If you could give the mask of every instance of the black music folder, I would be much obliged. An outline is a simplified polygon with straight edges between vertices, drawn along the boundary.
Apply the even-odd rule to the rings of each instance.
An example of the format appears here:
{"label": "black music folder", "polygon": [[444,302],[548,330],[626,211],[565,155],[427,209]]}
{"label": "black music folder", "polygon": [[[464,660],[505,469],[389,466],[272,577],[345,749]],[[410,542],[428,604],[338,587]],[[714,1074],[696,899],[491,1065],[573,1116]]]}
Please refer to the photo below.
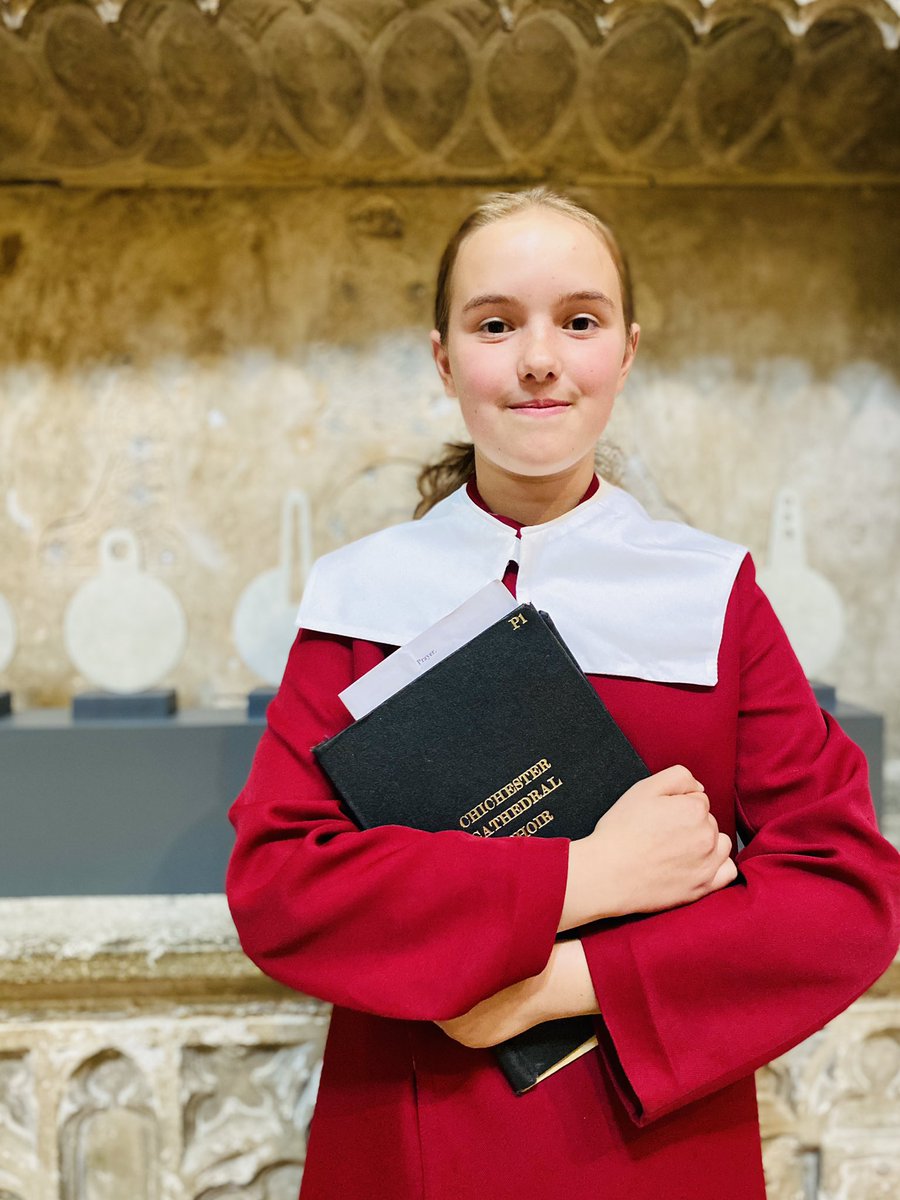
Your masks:
{"label": "black music folder", "polygon": [[[650,773],[584,675],[548,617],[529,604],[521,604],[348,727],[313,750],[353,817],[365,828],[387,824],[404,825],[430,831],[460,830],[477,837],[524,836],[583,838],[626,789]],[[541,1023],[495,1048],[498,1061],[518,1095],[597,1044],[593,1018],[585,1016]]]}

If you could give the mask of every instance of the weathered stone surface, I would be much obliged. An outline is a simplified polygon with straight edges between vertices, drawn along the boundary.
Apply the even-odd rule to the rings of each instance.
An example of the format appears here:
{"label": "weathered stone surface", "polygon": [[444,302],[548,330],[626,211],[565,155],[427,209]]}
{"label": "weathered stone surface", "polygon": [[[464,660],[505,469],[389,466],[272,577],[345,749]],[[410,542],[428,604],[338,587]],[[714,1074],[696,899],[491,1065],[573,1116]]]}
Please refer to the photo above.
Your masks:
{"label": "weathered stone surface", "polygon": [[150,83],[146,71],[130,47],[101,24],[83,7],[74,4],[61,7],[46,30],[44,48],[47,66],[63,92],[75,122],[83,121],[89,129],[118,150],[124,150],[134,145],[144,132],[150,93]]}
{"label": "weathered stone surface", "polygon": [[465,53],[457,37],[442,22],[423,16],[401,26],[387,47],[381,66],[381,80],[386,108],[396,125],[418,149],[427,153],[433,152],[454,126],[466,104],[470,73]]}
{"label": "weathered stone surface", "polygon": [[151,1110],[152,1094],[147,1081],[132,1059],[116,1050],[106,1048],[82,1063],[73,1073],[58,1111],[61,1200],[115,1200],[124,1194],[139,1200],[155,1200],[160,1195],[158,1123]]}
{"label": "weathered stone surface", "polygon": [[214,1188],[235,1183],[234,1146],[246,1147],[239,1175],[249,1183],[261,1180],[274,1166],[288,1174],[294,1188],[302,1166],[303,1137],[313,1114],[322,1046],[319,1039],[297,1045],[185,1045],[181,1055],[181,1093],[183,1108],[184,1150],[181,1171],[189,1180],[191,1193],[199,1196]]}
{"label": "weathered stone surface", "polygon": [[82,0],[36,6],[29,0],[0,0],[0,100],[0,180],[49,179],[71,185],[314,184],[333,180],[403,184],[439,175],[459,181],[542,178],[560,162],[559,149],[576,129],[586,144],[575,169],[581,178],[788,183],[818,180],[897,181],[900,170],[899,14],[884,0],[808,5],[765,0],[737,9],[727,1],[611,0],[600,6],[564,0],[426,0],[413,4],[392,0],[232,0],[226,6],[199,0],[134,0],[127,4]]}
{"label": "weathered stone surface", "polygon": [[158,46],[158,75],[188,125],[222,148],[230,147],[246,133],[256,106],[258,87],[254,67],[236,39],[192,9],[186,8],[169,21]]}
{"label": "weathered stone surface", "polygon": [[886,165],[900,163],[900,55],[884,48],[875,25],[863,15],[841,13],[813,25],[808,38],[808,53],[798,81],[805,99],[796,116],[809,143],[827,162],[850,175],[871,151],[873,141],[878,141],[879,155]]}
{"label": "weathered stone surface", "polygon": [[603,135],[617,149],[626,153],[635,149],[651,135],[666,130],[677,118],[676,101],[690,74],[690,27],[675,14],[661,7],[639,12],[616,26],[597,58],[592,81],[596,114]]}
{"label": "weathered stone surface", "polygon": [[[360,115],[365,97],[365,77],[360,56],[348,40],[322,21],[304,21],[300,14],[287,11],[278,22],[278,36],[271,49],[272,76],[279,95],[291,115],[305,133],[321,146],[331,150],[341,143]],[[285,147],[285,154],[289,154],[292,147]]]}
{"label": "weathered stone surface", "polygon": [[16,44],[8,33],[0,27],[0,60],[2,67],[0,74],[0,161],[25,149],[31,141],[41,121],[46,106],[35,69],[29,63],[26,48]]}
{"label": "weathered stone surface", "polygon": [[509,34],[497,39],[497,48],[488,66],[487,89],[491,108],[498,124],[516,150],[529,150],[559,125],[573,95],[577,80],[576,56],[568,40],[556,25],[547,19],[538,17],[523,23]]}
{"label": "weathered stone surface", "polygon": [[791,75],[792,59],[789,37],[780,22],[757,17],[744,17],[722,22],[711,34],[709,48],[698,71],[698,111],[704,138],[719,152],[727,151],[764,124]]}

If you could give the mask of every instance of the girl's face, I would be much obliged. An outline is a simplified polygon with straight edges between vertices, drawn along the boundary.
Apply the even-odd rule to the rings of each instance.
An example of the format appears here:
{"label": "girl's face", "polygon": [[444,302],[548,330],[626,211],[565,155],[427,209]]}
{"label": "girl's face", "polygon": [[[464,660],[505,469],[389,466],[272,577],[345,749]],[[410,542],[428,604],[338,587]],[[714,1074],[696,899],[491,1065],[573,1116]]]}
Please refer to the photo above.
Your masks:
{"label": "girl's face", "polygon": [[437,330],[431,334],[435,361],[447,395],[457,398],[475,448],[480,480],[484,469],[516,476],[545,477],[580,468],[592,471],[595,446],[610,417],[615,398],[625,383],[637,346],[638,326],[626,335],[618,273],[602,238],[577,220],[538,206],[474,231],[461,246],[453,271],[448,334],[443,343]]}

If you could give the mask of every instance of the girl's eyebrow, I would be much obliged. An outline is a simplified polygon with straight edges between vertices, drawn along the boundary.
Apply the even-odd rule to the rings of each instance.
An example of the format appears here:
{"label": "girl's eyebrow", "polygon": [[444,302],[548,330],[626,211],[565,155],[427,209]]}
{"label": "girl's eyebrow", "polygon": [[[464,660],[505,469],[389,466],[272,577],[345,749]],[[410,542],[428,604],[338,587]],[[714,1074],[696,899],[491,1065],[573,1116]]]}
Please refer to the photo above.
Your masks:
{"label": "girl's eyebrow", "polygon": [[611,298],[604,293],[597,291],[579,291],[559,297],[559,304],[565,304],[574,301],[590,301],[599,302],[606,307],[613,308],[615,307],[614,303]]}
{"label": "girl's eyebrow", "polygon": [[485,294],[475,296],[464,304],[462,311],[464,313],[472,309],[487,305],[498,306],[512,304],[513,300],[508,296],[497,294]]}
{"label": "girl's eyebrow", "polygon": [[[560,306],[575,302],[598,302],[609,308],[615,308],[614,303],[609,296],[600,291],[584,290],[559,296],[556,304]],[[467,312],[473,309],[489,305],[498,307],[515,303],[514,298],[501,294],[481,294],[472,298],[463,305],[462,312]]]}

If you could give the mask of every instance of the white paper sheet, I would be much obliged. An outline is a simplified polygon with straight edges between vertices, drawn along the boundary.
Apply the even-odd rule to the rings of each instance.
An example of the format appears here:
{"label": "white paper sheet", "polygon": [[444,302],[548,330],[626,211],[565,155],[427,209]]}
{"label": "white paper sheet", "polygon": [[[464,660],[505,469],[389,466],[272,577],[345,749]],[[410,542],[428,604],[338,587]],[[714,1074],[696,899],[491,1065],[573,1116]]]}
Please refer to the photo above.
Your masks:
{"label": "white paper sheet", "polygon": [[385,660],[341,692],[340,698],[355,719],[360,718],[500,619],[512,612],[519,604],[500,580],[488,584],[443,618],[390,655]]}

